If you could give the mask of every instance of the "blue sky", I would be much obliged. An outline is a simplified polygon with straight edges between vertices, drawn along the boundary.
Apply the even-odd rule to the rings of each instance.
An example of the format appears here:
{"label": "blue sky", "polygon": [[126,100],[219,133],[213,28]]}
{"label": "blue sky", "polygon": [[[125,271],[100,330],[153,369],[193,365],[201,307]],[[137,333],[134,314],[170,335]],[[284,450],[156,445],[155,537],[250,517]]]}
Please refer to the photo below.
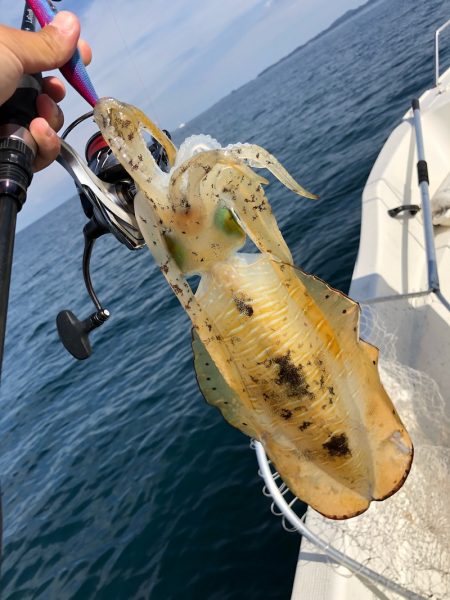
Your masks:
{"label": "blue sky", "polygon": [[[112,96],[138,106],[162,127],[172,129],[194,117],[224,96],[253,78],[260,72],[327,27],[344,12],[363,4],[365,0],[212,0],[206,1],[184,0],[65,0],[57,4],[59,9],[73,10],[81,19],[83,36],[93,48],[93,61],[88,71],[100,96]],[[28,201],[19,215],[18,227],[22,228],[74,194],[74,187],[69,177],[59,165],[52,165],[49,169],[36,175],[30,189]],[[62,104],[67,124],[90,108],[71,88]],[[1,20],[4,24],[15,26],[21,22],[21,2],[3,2]],[[68,140],[82,153],[84,142],[94,131],[93,125],[85,125]]]}

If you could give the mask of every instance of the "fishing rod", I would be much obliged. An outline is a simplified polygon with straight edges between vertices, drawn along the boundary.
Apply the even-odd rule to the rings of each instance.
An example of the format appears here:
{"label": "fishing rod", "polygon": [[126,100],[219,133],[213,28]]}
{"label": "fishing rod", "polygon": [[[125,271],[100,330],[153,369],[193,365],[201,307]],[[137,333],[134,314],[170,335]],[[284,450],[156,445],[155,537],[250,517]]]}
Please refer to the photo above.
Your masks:
{"label": "fishing rod", "polygon": [[[8,304],[16,224],[17,214],[21,209],[27,198],[27,191],[33,176],[33,164],[37,150],[36,144],[29,131],[30,122],[36,115],[36,99],[41,90],[41,74],[23,75],[15,92],[0,108],[0,375],[3,361]],[[25,31],[35,31],[35,16],[25,2],[22,20],[21,29]],[[0,489],[0,561],[3,553],[3,524],[2,493]]]}
{"label": "fishing rod", "polygon": [[[70,310],[63,310],[57,315],[56,324],[60,338],[64,346],[75,358],[86,359],[92,351],[88,335],[110,317],[109,311],[103,307],[94,290],[90,275],[90,261],[94,244],[99,237],[109,233],[131,250],[138,250],[146,245],[136,221],[133,203],[136,192],[135,184],[114,156],[98,130],[86,143],[84,160],[66,141],[67,135],[76,127],[93,115],[92,111],[75,120],[62,135],[60,153],[57,160],[66,170],[75,184],[87,222],[83,228],[84,248],[82,267],[85,286],[95,306],[95,312],[85,319],[80,321]],[[42,74],[22,76],[15,93],[0,107],[0,375],[3,357],[8,303],[17,215],[26,201],[28,188],[33,178],[33,165],[38,147],[29,130],[30,123],[37,116],[36,101],[42,86]],[[82,63],[80,55],[77,49],[71,60],[61,68],[61,72],[76,90],[93,106],[98,98]],[[35,32],[36,17],[42,27],[51,22],[57,11],[50,0],[27,0],[24,7],[21,30]],[[169,171],[169,160],[163,147],[155,140],[151,140],[148,147],[159,167],[164,171]],[[1,494],[0,489],[0,561],[2,556],[3,524]]]}
{"label": "fishing rod", "polygon": [[[29,123],[37,116],[36,107],[36,99],[41,90],[41,74],[23,75],[15,92],[0,108],[0,372],[3,358],[7,313],[17,213],[21,210],[26,200],[28,188],[33,176],[33,164],[37,151],[37,146],[29,131]],[[21,29],[27,31],[33,31],[35,27],[35,18],[29,7],[25,4]]]}

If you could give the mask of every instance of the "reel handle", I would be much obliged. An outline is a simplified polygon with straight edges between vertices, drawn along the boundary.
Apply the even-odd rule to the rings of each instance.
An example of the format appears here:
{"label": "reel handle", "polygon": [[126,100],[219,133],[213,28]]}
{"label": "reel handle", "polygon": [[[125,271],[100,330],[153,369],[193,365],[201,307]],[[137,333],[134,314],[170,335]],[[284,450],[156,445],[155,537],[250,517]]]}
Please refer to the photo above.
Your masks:
{"label": "reel handle", "polygon": [[89,336],[90,332],[97,328],[109,318],[110,314],[107,309],[101,309],[91,315],[86,319],[81,321],[69,310],[61,311],[57,316],[56,320],[58,332],[60,339],[67,351],[75,358],[79,360],[83,360],[89,357],[92,352]]}

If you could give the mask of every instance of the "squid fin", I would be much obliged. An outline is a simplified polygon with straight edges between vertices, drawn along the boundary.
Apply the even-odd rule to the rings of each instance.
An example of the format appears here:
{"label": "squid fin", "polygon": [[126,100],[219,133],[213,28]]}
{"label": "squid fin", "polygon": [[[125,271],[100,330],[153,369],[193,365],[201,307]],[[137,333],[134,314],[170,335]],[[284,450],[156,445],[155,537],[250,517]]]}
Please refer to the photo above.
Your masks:
{"label": "squid fin", "polygon": [[256,437],[256,432],[251,425],[252,421],[252,417],[250,412],[244,405],[239,397],[227,383],[221,374],[216,365],[194,329],[192,331],[192,346],[194,357],[194,365],[198,384],[203,395],[209,404],[219,409],[224,417],[230,424],[251,437]]}
{"label": "squid fin", "polygon": [[[359,335],[359,328],[360,308],[358,303],[343,293],[333,288],[316,276],[307,273],[296,267],[295,272],[306,288],[308,292],[314,300],[322,309],[334,328],[342,328],[343,323],[347,323],[348,335],[358,337]],[[379,351],[377,347],[359,338],[359,344],[370,360],[375,365],[378,363]]]}
{"label": "squid fin", "polygon": [[333,288],[316,276],[309,274],[298,268],[290,265],[285,265],[286,270],[293,272],[298,277],[305,287],[307,292],[324,313],[334,328],[338,331],[341,329],[344,323],[352,331],[358,332],[360,309],[359,304],[343,293]]}

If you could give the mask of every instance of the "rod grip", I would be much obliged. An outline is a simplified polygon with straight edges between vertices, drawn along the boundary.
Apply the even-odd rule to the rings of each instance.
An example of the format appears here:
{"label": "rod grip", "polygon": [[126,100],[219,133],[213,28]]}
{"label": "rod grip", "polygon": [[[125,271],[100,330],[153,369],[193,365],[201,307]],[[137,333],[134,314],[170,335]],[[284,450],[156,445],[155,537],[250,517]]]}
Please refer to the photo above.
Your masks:
{"label": "rod grip", "polygon": [[31,121],[37,116],[36,101],[37,97],[40,93],[42,88],[42,76],[40,73],[35,75],[23,75],[15,92],[4,104],[0,106],[0,125],[4,125],[15,124],[28,129]]}
{"label": "rod grip", "polygon": [[429,185],[429,179],[427,162],[424,160],[419,160],[417,164],[418,181],[419,185],[423,182],[425,182]]}

